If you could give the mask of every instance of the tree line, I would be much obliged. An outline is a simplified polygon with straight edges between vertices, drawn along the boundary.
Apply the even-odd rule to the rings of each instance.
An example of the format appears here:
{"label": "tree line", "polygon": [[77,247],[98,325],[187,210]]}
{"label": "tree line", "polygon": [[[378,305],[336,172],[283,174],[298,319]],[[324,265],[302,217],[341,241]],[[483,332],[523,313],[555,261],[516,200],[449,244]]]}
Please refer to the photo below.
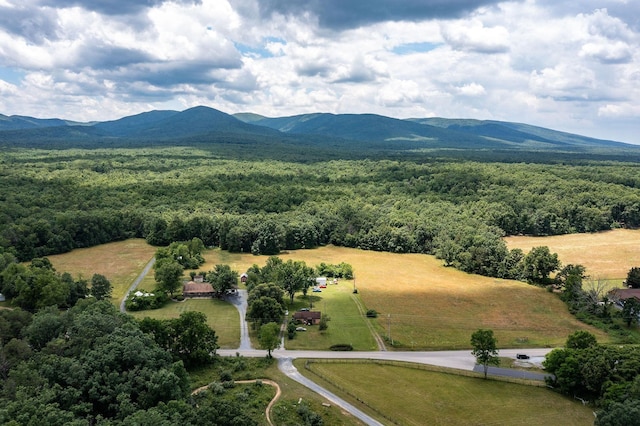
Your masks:
{"label": "tree line", "polygon": [[0,153],[0,200],[0,245],[22,261],[132,237],[145,238],[149,243],[161,246],[198,237],[207,247],[216,247],[235,252],[275,255],[282,251],[331,244],[380,251],[436,254],[453,266],[468,272],[509,277],[508,264],[514,263],[501,238],[513,234],[548,235],[576,232],[589,232],[640,225],[640,166],[630,163],[587,162],[560,164],[495,163],[460,160],[338,160],[308,163],[267,160],[241,161],[221,158],[209,150],[177,148],[159,148],[43,151],[23,149]]}

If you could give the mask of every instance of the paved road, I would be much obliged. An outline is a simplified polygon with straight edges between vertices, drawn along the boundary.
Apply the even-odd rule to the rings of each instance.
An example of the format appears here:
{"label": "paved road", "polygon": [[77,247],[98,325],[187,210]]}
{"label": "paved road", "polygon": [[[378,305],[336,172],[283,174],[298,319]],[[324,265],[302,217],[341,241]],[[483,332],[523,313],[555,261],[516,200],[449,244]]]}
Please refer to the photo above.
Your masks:
{"label": "paved road", "polygon": [[238,290],[235,295],[226,297],[225,300],[226,300],[234,305],[238,311],[240,316],[241,336],[239,350],[250,350],[252,349],[248,331],[248,327],[246,319],[247,305],[247,301],[248,295],[246,290]]}
{"label": "paved road", "polygon": [[156,260],[154,256],[145,267],[138,277],[134,281],[127,291],[125,295],[120,304],[120,312],[126,312],[125,302],[130,293],[135,289],[148,273],[155,263]]}
{"label": "paved road", "polygon": [[308,388],[322,396],[335,405],[340,407],[368,425],[377,426],[382,426],[383,424],[366,414],[356,407],[340,398],[299,373],[292,362],[292,358],[284,357],[278,359],[278,363],[279,369],[285,373],[290,378],[302,384]]}
{"label": "paved road", "polygon": [[[535,380],[544,381],[546,377],[554,377],[550,374],[538,373],[521,370],[502,368],[497,367],[489,366],[487,371],[488,375],[492,375],[510,377],[523,379],[530,380]],[[484,367],[481,365],[476,365],[474,369],[475,372],[484,373]]]}

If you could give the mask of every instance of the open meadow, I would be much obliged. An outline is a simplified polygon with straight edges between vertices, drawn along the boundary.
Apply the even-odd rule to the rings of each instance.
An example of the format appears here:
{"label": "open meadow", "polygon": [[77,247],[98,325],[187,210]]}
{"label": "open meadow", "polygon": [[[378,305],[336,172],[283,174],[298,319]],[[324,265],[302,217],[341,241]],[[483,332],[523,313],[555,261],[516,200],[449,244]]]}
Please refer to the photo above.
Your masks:
{"label": "open meadow", "polygon": [[[105,244],[93,247],[77,249],[64,254],[47,256],[58,272],[69,272],[75,277],[81,276],[89,281],[95,273],[103,275],[112,283],[112,301],[115,305],[119,304],[129,287],[155,254],[156,248],[146,243],[145,239],[130,239],[128,240]],[[149,276],[153,277],[152,271]]]}
{"label": "open meadow", "polygon": [[[355,286],[366,309],[374,309],[380,313],[375,323],[379,333],[393,341],[395,347],[406,349],[461,349],[470,347],[469,336],[480,327],[493,329],[500,347],[558,346],[564,344],[567,336],[577,330],[585,329],[595,334],[601,342],[609,340],[605,334],[576,320],[557,296],[540,288],[516,281],[497,279],[468,274],[443,266],[441,261],[432,256],[417,254],[397,254],[328,246],[310,250],[299,250],[281,254],[282,259],[304,260],[311,267],[323,262],[333,264],[345,262],[353,266],[355,274]],[[253,264],[264,265],[268,256],[223,252],[218,249],[205,252],[204,256],[207,262],[201,269],[210,270],[218,263],[228,264],[240,274]],[[337,322],[329,322],[329,328],[336,327]]]}
{"label": "open meadow", "polygon": [[506,237],[505,241],[510,249],[521,248],[526,254],[532,247],[543,246],[548,246],[551,252],[556,252],[563,265],[572,264],[580,264],[586,267],[588,275],[595,280],[602,279],[621,286],[630,268],[636,266],[640,266],[640,230],[617,229],[615,230],[585,234],[573,234],[543,237],[534,237],[518,236]]}
{"label": "open meadow", "polygon": [[[297,360],[296,365],[304,375],[321,384],[377,418],[384,417],[383,422],[401,425],[506,425],[593,425],[592,408],[551,391],[545,388],[465,376],[416,368],[365,362],[320,362],[308,364],[310,371],[304,367],[305,360]],[[372,386],[372,383],[393,383],[393,386]]]}
{"label": "open meadow", "polygon": [[166,305],[160,309],[131,312],[128,313],[138,319],[142,319],[146,317],[163,320],[177,318],[184,312],[193,311],[201,312],[206,315],[208,325],[215,331],[218,338],[218,345],[224,349],[231,349],[239,347],[240,343],[240,325],[238,311],[234,306],[224,301],[213,299],[191,299],[180,302],[171,301]]}

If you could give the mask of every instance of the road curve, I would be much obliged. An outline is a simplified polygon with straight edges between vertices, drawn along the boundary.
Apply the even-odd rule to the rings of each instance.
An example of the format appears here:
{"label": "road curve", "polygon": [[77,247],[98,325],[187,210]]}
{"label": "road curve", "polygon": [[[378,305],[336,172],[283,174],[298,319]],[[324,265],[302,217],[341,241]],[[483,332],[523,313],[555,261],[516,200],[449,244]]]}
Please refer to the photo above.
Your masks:
{"label": "road curve", "polygon": [[130,286],[125,295],[121,301],[120,306],[120,311],[124,313],[126,310],[125,303],[127,298],[131,292],[135,289],[148,273],[155,263],[157,258],[153,257],[148,263],[143,270]]}
{"label": "road curve", "polygon": [[293,364],[291,359],[293,358],[283,357],[278,359],[278,366],[280,370],[290,378],[305,386],[311,390],[327,399],[327,400],[340,407],[368,425],[375,426],[382,426],[384,425],[362,411],[309,379],[300,374]]}

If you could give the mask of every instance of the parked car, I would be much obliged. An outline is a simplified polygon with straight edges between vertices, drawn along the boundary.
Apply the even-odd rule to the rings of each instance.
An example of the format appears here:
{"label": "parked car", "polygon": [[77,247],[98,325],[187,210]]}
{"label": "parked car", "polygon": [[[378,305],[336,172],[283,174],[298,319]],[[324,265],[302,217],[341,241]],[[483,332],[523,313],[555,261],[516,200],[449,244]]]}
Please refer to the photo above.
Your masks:
{"label": "parked car", "polygon": [[305,311],[309,311],[309,308],[302,308],[299,310],[300,312]]}
{"label": "parked car", "polygon": [[530,359],[530,356],[529,356],[525,354],[517,354],[516,357],[518,359],[524,360],[526,359]]}
{"label": "parked car", "polygon": [[312,292],[321,292],[323,291],[319,288],[313,288]]}
{"label": "parked car", "polygon": [[305,331],[308,330],[304,327],[296,327],[296,331]]}

